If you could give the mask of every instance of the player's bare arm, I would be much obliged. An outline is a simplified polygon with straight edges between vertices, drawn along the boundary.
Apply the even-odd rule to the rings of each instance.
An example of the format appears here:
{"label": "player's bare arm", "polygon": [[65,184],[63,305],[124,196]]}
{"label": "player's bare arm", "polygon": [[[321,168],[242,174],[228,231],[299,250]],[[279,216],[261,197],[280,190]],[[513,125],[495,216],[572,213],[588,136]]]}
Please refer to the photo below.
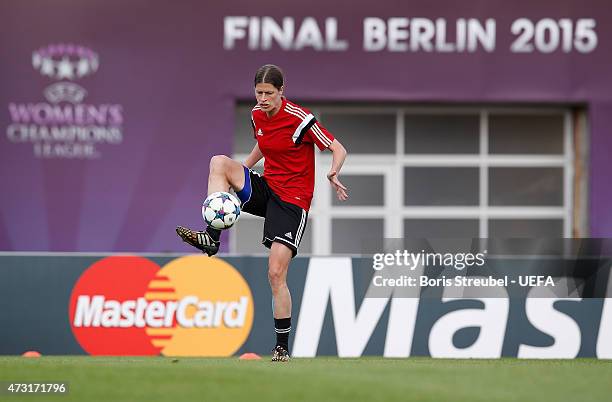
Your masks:
{"label": "player's bare arm", "polygon": [[244,164],[246,167],[250,169],[258,162],[263,158],[263,154],[259,148],[259,145],[256,143],[253,149],[246,159]]}
{"label": "player's bare arm", "polygon": [[327,177],[335,191],[338,199],[344,201],[348,199],[348,188],[346,187],[339,181],[338,176],[341,168],[346,158],[347,152],[343,145],[335,138],[329,147],[329,149],[332,153],[332,165],[329,172],[328,171]]}

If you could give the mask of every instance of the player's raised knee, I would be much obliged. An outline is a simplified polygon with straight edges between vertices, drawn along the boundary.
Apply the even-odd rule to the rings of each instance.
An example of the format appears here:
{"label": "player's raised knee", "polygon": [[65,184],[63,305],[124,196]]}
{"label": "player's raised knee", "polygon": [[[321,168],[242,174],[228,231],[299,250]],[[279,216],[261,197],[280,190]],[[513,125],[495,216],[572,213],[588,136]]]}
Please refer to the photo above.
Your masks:
{"label": "player's raised knee", "polygon": [[231,159],[225,155],[215,155],[211,158],[210,163],[210,169],[211,171],[216,170],[222,170],[226,168]]}

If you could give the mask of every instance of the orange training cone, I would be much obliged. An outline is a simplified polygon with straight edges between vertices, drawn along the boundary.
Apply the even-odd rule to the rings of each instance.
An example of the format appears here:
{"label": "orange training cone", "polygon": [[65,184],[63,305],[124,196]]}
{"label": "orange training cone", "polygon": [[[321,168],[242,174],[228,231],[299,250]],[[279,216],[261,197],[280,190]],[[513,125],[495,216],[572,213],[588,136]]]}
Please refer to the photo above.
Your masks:
{"label": "orange training cone", "polygon": [[35,357],[33,358],[41,357],[41,354],[37,351],[27,351],[22,354],[23,357],[31,357],[29,358]]}
{"label": "orange training cone", "polygon": [[255,353],[244,353],[238,358],[241,360],[261,360],[261,357]]}

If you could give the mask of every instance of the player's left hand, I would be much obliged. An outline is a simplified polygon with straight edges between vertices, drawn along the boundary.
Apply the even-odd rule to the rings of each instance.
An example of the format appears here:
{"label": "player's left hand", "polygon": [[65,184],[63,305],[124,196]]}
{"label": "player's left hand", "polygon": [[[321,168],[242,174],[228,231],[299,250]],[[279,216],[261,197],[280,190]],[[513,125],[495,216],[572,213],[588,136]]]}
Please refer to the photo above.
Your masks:
{"label": "player's left hand", "polygon": [[348,189],[340,182],[337,176],[337,172],[335,171],[330,171],[327,175],[327,177],[335,191],[336,191],[337,197],[340,201],[344,201],[348,199],[348,192],[347,194]]}

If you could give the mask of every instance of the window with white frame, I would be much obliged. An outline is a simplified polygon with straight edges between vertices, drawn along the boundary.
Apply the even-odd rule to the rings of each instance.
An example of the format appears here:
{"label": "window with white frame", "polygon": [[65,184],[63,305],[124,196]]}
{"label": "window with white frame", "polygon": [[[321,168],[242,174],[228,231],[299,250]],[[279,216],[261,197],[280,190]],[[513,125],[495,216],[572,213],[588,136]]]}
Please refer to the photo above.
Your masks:
{"label": "window with white frame", "polygon": [[[387,238],[410,237],[572,237],[574,175],[573,116],[570,109],[555,107],[398,107],[326,105],[309,107],[320,122],[332,132],[347,148],[349,155],[341,173],[341,181],[350,188],[350,199],[346,202],[337,201],[324,175],[331,164],[331,152],[316,152],[316,173],[315,195],[309,217],[309,223],[300,248],[301,254],[360,254],[365,243]],[[245,214],[233,232],[230,250],[235,253],[259,254],[267,252],[260,244],[263,220]],[[243,161],[254,145],[249,116],[251,106],[238,105],[234,143],[234,157]]]}

